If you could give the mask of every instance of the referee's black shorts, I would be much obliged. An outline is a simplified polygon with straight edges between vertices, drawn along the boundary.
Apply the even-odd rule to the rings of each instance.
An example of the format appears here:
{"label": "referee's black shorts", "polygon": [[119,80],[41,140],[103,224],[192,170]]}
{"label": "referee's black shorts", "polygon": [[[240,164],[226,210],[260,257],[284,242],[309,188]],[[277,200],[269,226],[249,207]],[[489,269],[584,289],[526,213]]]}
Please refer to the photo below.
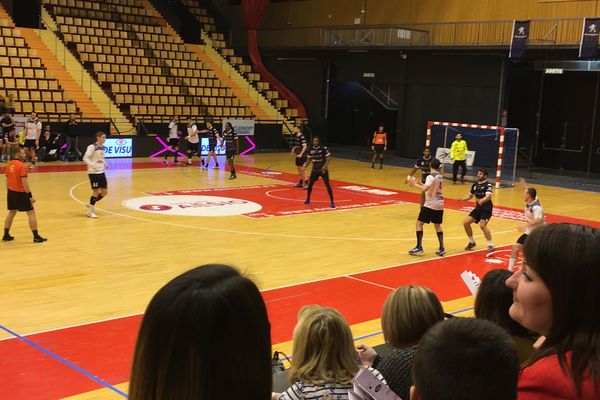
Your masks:
{"label": "referee's black shorts", "polygon": [[380,144],[374,144],[373,146],[374,148],[374,152],[377,154],[382,154],[384,152],[385,146],[386,145]]}
{"label": "referee's black shorts", "polygon": [[24,192],[19,192],[8,189],[7,194],[7,210],[17,210],[22,212],[26,212],[32,210],[33,210],[33,206],[31,202],[28,194]]}

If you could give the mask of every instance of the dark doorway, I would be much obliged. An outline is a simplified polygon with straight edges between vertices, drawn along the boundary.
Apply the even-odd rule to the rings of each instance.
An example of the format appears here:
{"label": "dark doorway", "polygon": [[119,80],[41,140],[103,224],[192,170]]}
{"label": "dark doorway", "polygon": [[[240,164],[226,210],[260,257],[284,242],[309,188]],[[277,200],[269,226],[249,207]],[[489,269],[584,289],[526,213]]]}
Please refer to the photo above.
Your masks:
{"label": "dark doorway", "polygon": [[595,148],[592,148],[591,139],[595,136],[593,130],[598,130],[598,124],[593,121],[597,116],[594,109],[597,105],[597,87],[599,74],[590,72],[567,72],[563,74],[551,75],[545,75],[543,81],[543,91],[541,107],[539,136],[537,144],[538,148],[536,162],[538,166],[563,170],[579,171],[586,172],[591,165],[597,165]]}
{"label": "dark doorway", "polygon": [[396,110],[389,110],[376,100],[357,82],[332,81],[329,96],[329,127],[328,142],[337,144],[368,147],[373,133],[379,123],[384,125],[388,134],[388,150],[393,149],[396,133]]}

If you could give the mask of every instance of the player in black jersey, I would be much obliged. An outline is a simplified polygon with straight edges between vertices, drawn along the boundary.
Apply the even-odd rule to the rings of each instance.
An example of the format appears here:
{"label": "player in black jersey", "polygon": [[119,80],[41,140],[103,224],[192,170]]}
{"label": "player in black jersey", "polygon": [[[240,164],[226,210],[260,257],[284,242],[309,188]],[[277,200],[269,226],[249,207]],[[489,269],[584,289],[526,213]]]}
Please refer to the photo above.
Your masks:
{"label": "player in black jersey", "polygon": [[[421,172],[421,183],[424,184],[428,175],[430,174],[430,164],[432,159],[430,147],[426,146],[423,151],[423,155],[418,159],[417,159],[415,164],[409,175],[405,181],[405,183],[409,183],[409,177],[412,177],[420,168]],[[425,199],[425,192],[421,191],[420,206],[423,206]]]}
{"label": "player in black jersey", "polygon": [[218,143],[221,139],[218,131],[211,122],[206,122],[206,129],[199,131],[199,133],[208,135],[209,144],[208,149],[208,155],[206,163],[207,170],[210,163],[211,158],[214,158],[215,166],[212,168],[218,168],[219,166],[218,161],[215,154],[215,149]]}
{"label": "player in black jersey", "polygon": [[310,199],[313,185],[317,181],[319,177],[322,177],[327,189],[331,203],[331,208],[335,208],[333,193],[329,180],[328,169],[327,169],[330,159],[331,154],[327,147],[321,145],[318,137],[313,137],[311,147],[308,151],[306,167],[312,162],[313,166],[310,177],[309,184],[307,190],[307,197],[304,203],[306,204],[310,204]]}
{"label": "player in black jersey", "polygon": [[306,174],[306,170],[305,165],[307,161],[307,157],[308,143],[300,127],[296,125],[293,129],[294,137],[294,145],[291,152],[294,156],[295,160],[295,164],[297,168],[298,173],[299,181],[294,187],[302,188],[303,187],[306,189],[308,186],[308,180]]}
{"label": "player in black jersey", "polygon": [[236,133],[231,123],[226,121],[223,132],[221,142],[221,147],[225,147],[226,151],[226,158],[227,158],[230,170],[230,180],[237,178],[235,169],[234,160],[235,156],[238,151],[238,138]]}
{"label": "player in black jersey", "polygon": [[493,207],[492,198],[493,185],[487,181],[488,173],[484,168],[477,171],[477,177],[478,181],[472,185],[470,192],[466,197],[457,199],[460,201],[467,201],[475,197],[476,205],[467,218],[463,222],[464,228],[468,238],[469,242],[464,250],[472,250],[476,245],[473,236],[473,232],[471,226],[472,223],[478,223],[487,241],[488,251],[493,251],[494,249],[491,233],[487,225],[492,216]]}

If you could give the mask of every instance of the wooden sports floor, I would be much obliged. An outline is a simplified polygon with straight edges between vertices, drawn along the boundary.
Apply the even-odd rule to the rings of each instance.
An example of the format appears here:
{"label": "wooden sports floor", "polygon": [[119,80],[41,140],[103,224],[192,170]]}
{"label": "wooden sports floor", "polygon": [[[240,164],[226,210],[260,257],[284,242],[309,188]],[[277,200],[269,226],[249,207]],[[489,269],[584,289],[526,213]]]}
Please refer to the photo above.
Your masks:
{"label": "wooden sports floor", "polygon": [[[0,245],[0,399],[121,399],[125,397],[133,346],[142,313],[153,294],[170,279],[188,269],[205,263],[229,263],[250,275],[263,291],[270,315],[274,348],[291,354],[291,334],[299,307],[315,303],[337,307],[351,323],[357,341],[373,344],[383,343],[379,319],[382,303],[393,288],[409,283],[426,285],[434,290],[444,303],[447,312],[469,316],[474,300],[459,275],[467,269],[481,276],[489,269],[506,268],[510,244],[516,240],[523,207],[522,191],[517,188],[500,189],[494,193],[495,215],[490,224],[497,251],[486,257],[485,242],[478,227],[474,227],[478,246],[474,252],[465,252],[466,238],[461,224],[473,204],[454,200],[467,194],[470,185],[445,183],[446,210],[443,223],[447,256],[435,257],[437,242],[432,226],[425,226],[424,256],[411,258],[406,252],[415,245],[414,222],[418,212],[418,194],[403,183],[408,169],[386,166],[381,170],[370,168],[370,164],[334,158],[329,169],[338,208],[331,210],[322,181],[317,182],[311,206],[303,205],[305,191],[295,188],[295,166],[287,153],[238,156],[238,179],[230,181],[224,168],[205,171],[195,167],[163,166],[159,159],[109,160],[109,195],[97,205],[100,218],[94,221],[85,215],[90,188],[83,164],[44,164],[30,174],[30,183],[36,199],[40,233],[50,239],[45,244],[33,245],[24,214],[18,215],[11,232],[17,239]],[[600,226],[600,194],[542,186],[536,186],[548,220],[579,222]],[[6,210],[5,195],[0,196],[0,209]]]}

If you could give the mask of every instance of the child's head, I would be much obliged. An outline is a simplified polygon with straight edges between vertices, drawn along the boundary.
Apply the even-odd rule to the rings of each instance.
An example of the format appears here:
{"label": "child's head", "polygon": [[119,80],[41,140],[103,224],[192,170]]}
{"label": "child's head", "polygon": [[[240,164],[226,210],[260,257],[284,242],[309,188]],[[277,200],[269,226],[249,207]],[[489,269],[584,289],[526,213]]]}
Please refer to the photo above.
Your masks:
{"label": "child's head", "polygon": [[291,382],[301,381],[305,383],[349,383],[359,369],[351,331],[347,322],[339,312],[331,308],[312,305],[301,309],[298,316],[298,321],[294,330],[293,339],[293,360],[289,375]]}

